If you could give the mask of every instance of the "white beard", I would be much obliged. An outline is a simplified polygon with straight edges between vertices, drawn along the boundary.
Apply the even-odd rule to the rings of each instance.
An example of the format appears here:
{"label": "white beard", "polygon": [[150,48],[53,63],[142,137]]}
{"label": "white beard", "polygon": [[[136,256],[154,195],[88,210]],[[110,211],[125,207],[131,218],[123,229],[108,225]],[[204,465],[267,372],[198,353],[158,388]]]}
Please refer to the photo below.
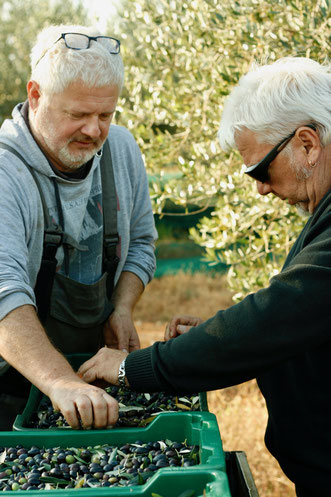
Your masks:
{"label": "white beard", "polygon": [[[89,150],[78,150],[74,153],[69,151],[69,146],[72,141],[76,141],[77,137],[68,139],[61,144],[56,140],[57,134],[57,130],[49,119],[43,108],[39,115],[39,122],[37,126],[38,135],[41,136],[46,149],[50,151],[64,167],[74,171],[90,160],[103,145],[103,141],[96,139],[93,143],[93,148]],[[35,126],[38,123],[34,123]]]}
{"label": "white beard", "polygon": [[308,211],[303,208],[298,204],[295,205],[295,206],[299,215],[304,218],[309,218],[312,214]]}
{"label": "white beard", "polygon": [[[69,142],[61,148],[58,152],[58,158],[63,165],[68,168],[74,170],[78,169],[80,167],[91,159],[99,149],[101,147],[94,147],[93,150],[87,151],[82,151],[74,153],[70,153],[68,146],[70,142]],[[50,143],[44,138],[46,144],[50,149]]]}

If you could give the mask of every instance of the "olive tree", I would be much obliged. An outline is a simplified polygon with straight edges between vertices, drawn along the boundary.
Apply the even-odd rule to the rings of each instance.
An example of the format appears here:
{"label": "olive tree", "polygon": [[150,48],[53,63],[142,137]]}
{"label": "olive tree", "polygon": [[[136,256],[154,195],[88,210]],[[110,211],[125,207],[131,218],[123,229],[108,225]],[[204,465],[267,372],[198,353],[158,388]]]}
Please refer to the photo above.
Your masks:
{"label": "olive tree", "polygon": [[73,3],[69,1],[53,0],[0,0],[0,15],[1,19],[0,42],[0,123],[5,118],[10,116],[13,108],[17,103],[26,100],[26,83],[30,74],[29,53],[39,31],[46,25],[64,23],[70,24],[79,23],[86,23],[87,13],[80,2]]}
{"label": "olive tree", "polygon": [[221,261],[229,264],[228,279],[236,299],[267,284],[270,277],[278,272],[293,241],[305,222],[294,209],[274,197],[259,197],[253,181],[243,175],[240,156],[234,151],[228,154],[220,150],[216,137],[225,98],[254,60],[269,62],[283,56],[308,56],[322,62],[328,54],[330,43],[330,10],[328,0],[230,0],[226,2],[215,0],[159,0],[152,2],[145,0],[136,0],[123,3],[118,22],[109,24],[108,31],[121,37],[126,73],[126,86],[119,107],[118,121],[132,130],[143,152],[149,173],[163,175],[176,171],[174,178],[166,182],[155,181],[150,189],[155,211],[161,214],[167,198],[179,205],[196,204],[201,210],[206,206],[213,206],[212,216],[204,217],[196,228],[191,230],[191,237],[205,249],[206,256],[214,265]]}

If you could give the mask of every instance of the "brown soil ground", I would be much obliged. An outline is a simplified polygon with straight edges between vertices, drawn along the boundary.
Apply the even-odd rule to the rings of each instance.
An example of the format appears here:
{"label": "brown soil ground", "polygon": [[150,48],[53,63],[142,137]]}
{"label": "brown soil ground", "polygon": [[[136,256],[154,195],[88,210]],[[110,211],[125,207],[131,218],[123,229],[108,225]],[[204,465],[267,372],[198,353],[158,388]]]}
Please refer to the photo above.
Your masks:
{"label": "brown soil ground", "polygon": [[[294,486],[284,475],[276,461],[265,448],[264,441],[264,434],[267,418],[267,414],[264,400],[254,380],[240,385],[208,393],[208,409],[216,415],[223,443],[224,450],[231,451],[236,450],[245,451],[260,497],[295,497]],[[232,305],[231,297],[226,285],[226,278],[219,276],[213,277],[200,274],[179,274],[174,276],[167,276],[153,280],[147,288],[135,311],[135,320],[142,347],[148,346],[158,340],[162,340],[165,327],[170,318],[177,314],[186,314],[197,315],[204,319],[210,317],[218,311]]]}

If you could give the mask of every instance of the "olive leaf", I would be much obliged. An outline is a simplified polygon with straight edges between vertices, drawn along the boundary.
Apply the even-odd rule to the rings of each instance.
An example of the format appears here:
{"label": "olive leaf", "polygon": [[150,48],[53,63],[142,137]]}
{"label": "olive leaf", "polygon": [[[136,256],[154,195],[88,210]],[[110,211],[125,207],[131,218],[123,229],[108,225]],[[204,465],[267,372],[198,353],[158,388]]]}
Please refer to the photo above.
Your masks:
{"label": "olive leaf", "polygon": [[191,404],[191,400],[189,398],[185,397],[180,397],[179,400],[181,402],[187,403]]}
{"label": "olive leaf", "polygon": [[190,410],[190,407],[184,404],[179,403],[175,405],[177,405],[177,407],[179,407],[181,409],[186,410]]}
{"label": "olive leaf", "polygon": [[114,462],[116,458],[118,449],[116,447],[112,452],[108,459],[108,464],[110,464]]}
{"label": "olive leaf", "polygon": [[136,411],[140,411],[144,410],[144,407],[136,406],[122,406],[124,407],[119,407],[119,412],[127,412]]}
{"label": "olive leaf", "polygon": [[1,464],[5,461],[7,454],[7,453],[6,449],[5,449],[0,456],[0,464]]}
{"label": "olive leaf", "polygon": [[68,481],[66,480],[50,476],[40,476],[39,479],[41,482],[53,484],[60,485],[68,485]]}
{"label": "olive leaf", "polygon": [[86,462],[85,460],[76,454],[75,453],[74,457],[77,461],[82,463],[83,464],[87,463]]}

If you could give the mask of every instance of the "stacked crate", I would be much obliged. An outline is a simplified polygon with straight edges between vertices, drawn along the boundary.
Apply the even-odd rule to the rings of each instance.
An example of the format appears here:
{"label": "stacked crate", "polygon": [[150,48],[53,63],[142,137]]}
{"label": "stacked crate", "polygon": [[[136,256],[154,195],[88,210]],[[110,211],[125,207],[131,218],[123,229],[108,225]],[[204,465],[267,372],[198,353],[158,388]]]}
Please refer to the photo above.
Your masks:
{"label": "stacked crate", "polygon": [[[254,497],[258,495],[248,467],[244,453],[224,453],[216,417],[209,412],[205,393],[199,394],[201,412],[161,412],[145,427],[122,427],[109,430],[90,430],[52,429],[44,430],[31,428],[30,418],[38,409],[43,396],[36,388],[32,387],[28,402],[22,414],[17,417],[13,426],[14,432],[0,432],[0,447],[12,447],[19,445],[26,447],[34,446],[48,448],[52,447],[75,448],[100,446],[105,444],[118,447],[138,441],[143,444],[149,442],[156,442],[166,439],[199,447],[199,460],[197,465],[184,467],[163,467],[157,470],[145,483],[127,487],[104,487],[44,490],[29,490],[28,495],[51,496],[55,493],[61,497],[68,497],[74,495],[92,497],[102,496],[119,497],[124,496],[167,497]],[[87,359],[87,356],[69,356],[70,363],[76,368]],[[3,494],[22,495],[22,490],[12,490]]]}

